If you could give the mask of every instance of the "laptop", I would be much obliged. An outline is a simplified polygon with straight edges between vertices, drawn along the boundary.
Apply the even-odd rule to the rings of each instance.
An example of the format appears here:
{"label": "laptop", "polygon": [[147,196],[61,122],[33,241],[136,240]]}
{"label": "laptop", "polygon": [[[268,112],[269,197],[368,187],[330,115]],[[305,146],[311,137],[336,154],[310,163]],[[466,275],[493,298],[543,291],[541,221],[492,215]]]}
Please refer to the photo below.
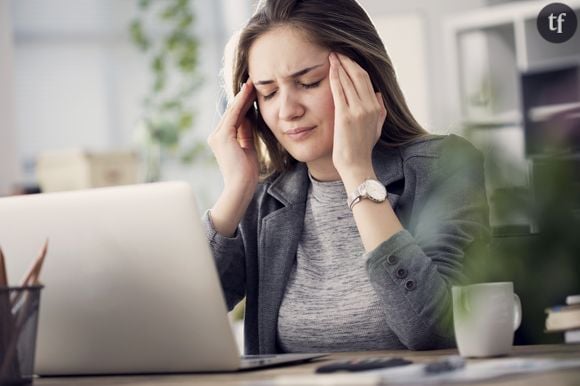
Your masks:
{"label": "laptop", "polygon": [[35,373],[43,375],[119,374],[232,371],[291,363],[298,363],[322,356],[318,354],[286,354],[241,358],[230,324],[220,282],[190,186],[183,182],[159,183],[14,197],[0,198],[0,244],[6,256],[10,281],[14,285],[29,267],[45,240],[49,238],[49,247],[40,280],[45,285],[41,297],[35,367]]}

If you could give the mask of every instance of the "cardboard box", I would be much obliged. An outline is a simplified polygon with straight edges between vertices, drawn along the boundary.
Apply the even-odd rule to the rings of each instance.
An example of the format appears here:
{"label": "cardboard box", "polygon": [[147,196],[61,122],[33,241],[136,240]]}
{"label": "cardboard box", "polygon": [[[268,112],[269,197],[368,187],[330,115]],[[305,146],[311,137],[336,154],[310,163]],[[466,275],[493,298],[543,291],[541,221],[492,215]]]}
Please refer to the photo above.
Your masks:
{"label": "cardboard box", "polygon": [[138,175],[139,171],[138,158],[134,152],[126,151],[90,152],[81,150],[50,152],[41,154],[38,158],[37,167],[37,179],[43,192],[49,192],[84,189],[138,183]]}

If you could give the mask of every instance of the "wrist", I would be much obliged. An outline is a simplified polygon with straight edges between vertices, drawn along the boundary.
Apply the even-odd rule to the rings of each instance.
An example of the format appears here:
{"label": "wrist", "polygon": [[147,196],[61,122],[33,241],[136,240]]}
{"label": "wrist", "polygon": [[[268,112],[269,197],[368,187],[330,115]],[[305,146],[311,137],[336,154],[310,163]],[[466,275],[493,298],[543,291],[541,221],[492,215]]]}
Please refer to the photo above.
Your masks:
{"label": "wrist", "polygon": [[244,201],[244,200],[252,197],[257,187],[258,181],[252,181],[250,182],[241,180],[235,182],[225,183],[223,188],[222,195],[226,195],[232,197],[237,197]]}
{"label": "wrist", "polygon": [[255,190],[255,186],[254,189],[247,189],[243,190],[239,189],[224,188],[213,207],[210,209],[211,217],[211,223],[215,231],[225,237],[232,237],[252,199]]}
{"label": "wrist", "polygon": [[339,171],[342,180],[346,190],[349,194],[357,188],[361,184],[368,179],[377,179],[374,169],[371,165],[367,165],[360,167],[351,167],[347,170]]}

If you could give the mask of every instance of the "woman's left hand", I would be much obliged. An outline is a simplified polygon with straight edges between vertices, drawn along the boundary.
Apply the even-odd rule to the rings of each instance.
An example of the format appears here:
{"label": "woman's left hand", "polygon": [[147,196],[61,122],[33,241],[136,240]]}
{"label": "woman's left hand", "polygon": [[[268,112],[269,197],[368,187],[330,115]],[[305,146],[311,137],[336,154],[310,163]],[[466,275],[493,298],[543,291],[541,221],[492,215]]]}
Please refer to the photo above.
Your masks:
{"label": "woman's left hand", "polygon": [[387,114],[381,93],[375,93],[368,73],[359,65],[351,59],[343,55],[331,53],[329,57],[330,63],[330,84],[335,108],[334,127],[333,162],[336,169],[343,178],[346,173],[359,171],[364,172],[372,167],[372,151],[380,136],[382,127]]}

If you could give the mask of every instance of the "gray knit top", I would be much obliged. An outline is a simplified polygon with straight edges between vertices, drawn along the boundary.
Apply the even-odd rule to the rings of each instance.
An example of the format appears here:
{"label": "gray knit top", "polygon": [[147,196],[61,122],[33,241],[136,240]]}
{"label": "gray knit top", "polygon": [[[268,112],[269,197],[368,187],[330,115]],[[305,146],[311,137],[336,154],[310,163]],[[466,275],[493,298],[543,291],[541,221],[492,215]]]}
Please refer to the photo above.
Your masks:
{"label": "gray knit top", "polygon": [[292,269],[279,312],[278,325],[278,344],[284,352],[323,352],[392,349],[402,345],[387,325],[383,307],[368,278],[363,257],[365,251],[352,213],[346,204],[347,194],[342,182],[321,182],[310,177],[311,182],[307,197],[304,227],[297,251],[297,259]]}

